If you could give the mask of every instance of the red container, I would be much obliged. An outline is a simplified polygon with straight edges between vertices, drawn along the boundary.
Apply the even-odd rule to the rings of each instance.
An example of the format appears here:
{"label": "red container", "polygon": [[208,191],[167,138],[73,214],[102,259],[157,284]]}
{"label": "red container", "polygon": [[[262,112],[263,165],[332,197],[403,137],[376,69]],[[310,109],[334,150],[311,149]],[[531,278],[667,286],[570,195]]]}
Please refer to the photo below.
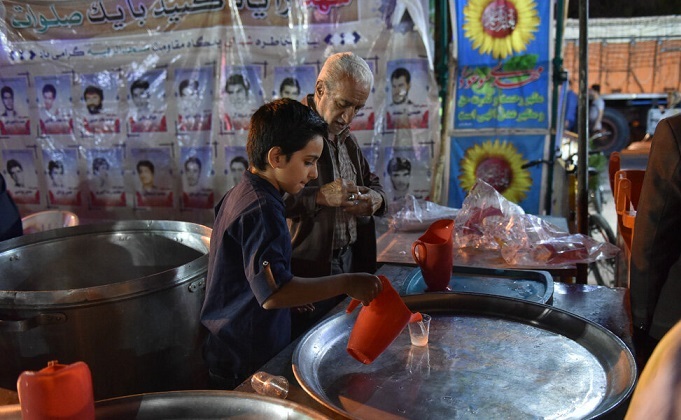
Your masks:
{"label": "red container", "polygon": [[[390,282],[385,276],[379,276],[383,286],[381,293],[367,306],[362,307],[350,335],[347,347],[348,353],[357,360],[365,364],[370,364],[390,345],[406,326],[412,316],[420,316],[420,314],[412,314]],[[360,302],[353,299],[345,312],[352,312]]]}
{"label": "red container", "polygon": [[68,365],[60,364],[56,361],[49,361],[48,366],[37,372],[33,371],[25,371],[20,374],[17,386],[23,420],[54,420],[59,419],[82,420],[93,420],[95,416],[94,402],[91,373],[88,365],[83,362],[78,362]]}
{"label": "red container", "polygon": [[442,219],[431,224],[427,231],[412,244],[412,255],[415,261],[420,266],[424,281],[427,286],[426,292],[433,292],[449,290],[449,283],[451,279],[453,260],[453,238],[454,220],[450,219]]}

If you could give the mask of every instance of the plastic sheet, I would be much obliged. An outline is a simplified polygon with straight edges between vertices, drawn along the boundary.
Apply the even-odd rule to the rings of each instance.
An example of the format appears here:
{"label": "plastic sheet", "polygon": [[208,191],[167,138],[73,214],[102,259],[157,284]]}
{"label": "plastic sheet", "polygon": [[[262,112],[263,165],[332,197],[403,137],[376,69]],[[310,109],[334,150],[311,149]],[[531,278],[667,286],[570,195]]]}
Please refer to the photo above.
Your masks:
{"label": "plastic sheet", "polygon": [[562,231],[554,225],[534,215],[525,214],[521,207],[507,200],[491,186],[479,179],[465,200],[455,220],[454,243],[455,248],[469,248],[498,250],[507,264],[529,267],[545,267],[549,265],[560,265],[580,263],[590,263],[597,260],[615,257],[620,251],[619,247],[609,243],[599,242],[588,236],[581,234],[572,234]]}
{"label": "plastic sheet", "polygon": [[400,231],[425,231],[433,222],[443,219],[454,219],[460,209],[439,205],[429,201],[417,199],[412,195],[406,195],[404,198],[398,201],[399,210],[396,211],[390,219],[389,224],[390,228]]}

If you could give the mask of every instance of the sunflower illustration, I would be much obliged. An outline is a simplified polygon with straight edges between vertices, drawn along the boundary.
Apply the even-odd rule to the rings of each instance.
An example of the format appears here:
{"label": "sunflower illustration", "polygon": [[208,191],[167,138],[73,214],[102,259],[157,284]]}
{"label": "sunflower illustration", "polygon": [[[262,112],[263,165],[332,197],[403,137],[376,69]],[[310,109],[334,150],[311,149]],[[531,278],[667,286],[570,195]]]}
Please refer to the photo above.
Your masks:
{"label": "sunflower illustration", "polygon": [[534,39],[534,34],[538,29],[540,22],[536,8],[536,3],[532,0],[470,0],[464,8],[464,36],[471,40],[473,49],[478,49],[481,54],[490,54],[497,59],[503,59],[514,53],[524,51],[528,43]]}
{"label": "sunflower illustration", "polygon": [[524,199],[533,183],[528,170],[521,167],[526,161],[513,144],[506,141],[501,142],[497,139],[493,141],[489,140],[471,147],[466,150],[464,158],[460,162],[461,172],[459,178],[462,188],[466,191],[470,191],[479,178],[491,185],[508,200],[517,203]]}

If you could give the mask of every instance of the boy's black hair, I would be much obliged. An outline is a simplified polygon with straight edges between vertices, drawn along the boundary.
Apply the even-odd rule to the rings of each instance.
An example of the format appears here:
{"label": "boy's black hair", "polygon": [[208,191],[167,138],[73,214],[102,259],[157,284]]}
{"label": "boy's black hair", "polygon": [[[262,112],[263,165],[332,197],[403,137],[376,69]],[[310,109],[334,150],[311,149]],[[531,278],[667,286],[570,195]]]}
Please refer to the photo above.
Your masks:
{"label": "boy's black hair", "polygon": [[289,160],[292,154],[304,148],[311,139],[317,135],[325,137],[328,131],[328,125],[315,111],[295,100],[283,98],[265,104],[256,111],[251,118],[247,144],[247,151],[250,163],[257,169],[265,170],[267,165],[267,152],[274,147],[279,147]]}

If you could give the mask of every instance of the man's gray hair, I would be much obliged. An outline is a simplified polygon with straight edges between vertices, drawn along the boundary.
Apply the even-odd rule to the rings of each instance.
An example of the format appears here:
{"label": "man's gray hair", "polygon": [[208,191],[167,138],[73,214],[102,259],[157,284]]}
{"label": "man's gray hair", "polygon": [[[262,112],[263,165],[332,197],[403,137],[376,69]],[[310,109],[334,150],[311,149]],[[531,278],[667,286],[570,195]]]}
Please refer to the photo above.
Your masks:
{"label": "man's gray hair", "polygon": [[333,90],[337,82],[346,78],[350,78],[354,81],[366,87],[370,90],[373,85],[374,78],[371,69],[364,59],[351,52],[340,52],[332,55],[328,57],[321,70],[318,79],[323,81],[327,89]]}

